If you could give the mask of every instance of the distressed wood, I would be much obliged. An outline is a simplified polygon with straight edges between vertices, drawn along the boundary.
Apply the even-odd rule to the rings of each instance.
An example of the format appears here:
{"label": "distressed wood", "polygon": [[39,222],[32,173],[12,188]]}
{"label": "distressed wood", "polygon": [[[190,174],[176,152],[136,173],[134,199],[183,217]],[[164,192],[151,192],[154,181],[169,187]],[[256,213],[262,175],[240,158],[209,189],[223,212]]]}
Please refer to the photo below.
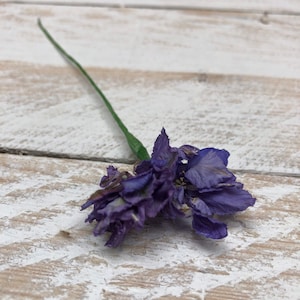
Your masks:
{"label": "distressed wood", "polygon": [[[97,183],[107,164],[93,162],[44,158],[39,158],[1,154],[0,159],[1,187],[0,192],[0,294],[2,299],[64,299],[181,299],[296,299],[299,295],[300,258],[299,229],[299,206],[300,178],[247,174],[238,173],[238,179],[244,182],[246,187],[258,199],[256,205],[245,212],[226,218],[229,228],[229,237],[220,241],[213,241],[198,237],[191,231],[189,222],[170,222],[159,220],[148,223],[142,232],[131,232],[120,249],[111,250],[104,247],[105,237],[94,237],[90,234],[93,226],[83,223],[87,212],[80,212],[79,208],[89,194],[97,189]],[[131,165],[118,165],[129,170]]]}
{"label": "distressed wood", "polygon": [[[200,299],[298,299],[300,294],[299,284],[300,268],[299,218],[300,162],[299,152],[300,116],[300,68],[299,1],[216,1],[138,0],[83,2],[65,0],[48,5],[42,0],[35,2],[46,5],[15,4],[0,0],[0,152],[29,153],[37,157],[0,154],[0,299]],[[80,212],[80,206],[95,189],[108,164],[89,160],[134,161],[124,139],[95,94],[72,68],[61,59],[36,26],[38,15],[55,36],[89,71],[102,88],[128,126],[150,149],[161,128],[165,126],[174,146],[190,143],[200,147],[214,146],[231,151],[230,168],[244,170],[236,175],[257,199],[256,205],[245,212],[224,219],[229,228],[229,236],[220,242],[201,238],[192,232],[189,220],[172,222],[158,219],[148,223],[142,232],[131,232],[120,249],[111,250],[103,247],[106,237],[92,237],[92,225],[83,223],[88,212]],[[75,7],[79,5],[135,6],[135,9]],[[49,156],[70,156],[81,160],[54,159]],[[116,164],[129,171],[132,165]]]}
{"label": "distressed wood", "polygon": [[266,0],[262,1],[258,0],[246,0],[242,1],[238,0],[213,0],[209,1],[203,0],[145,0],[92,0],[85,1],[79,0],[19,0],[18,1],[12,0],[0,0],[0,3],[25,3],[48,4],[50,3],[54,5],[56,4],[61,5],[61,4],[70,5],[80,5],[87,6],[91,5],[124,7],[157,8],[167,8],[188,9],[219,10],[228,10],[235,11],[239,10],[262,11],[268,11],[273,13],[290,14],[295,14],[300,12],[299,0],[287,0],[283,1],[273,0]]}
{"label": "distressed wood", "polygon": [[0,60],[30,63],[45,65],[54,65],[65,66],[65,63],[45,38],[36,26],[36,18],[41,17],[47,27],[74,57],[78,58],[84,66],[89,66],[114,69],[123,69],[147,71],[172,72],[212,73],[263,76],[282,78],[300,78],[300,63],[298,56],[300,49],[300,38],[298,31],[300,24],[300,17],[294,16],[270,15],[267,20],[261,21],[262,14],[252,14],[224,12],[211,12],[172,10],[130,9],[112,9],[92,7],[78,7],[23,5],[8,5],[1,6],[0,17],[0,35],[2,44],[7,46],[0,49]]}
{"label": "distressed wood", "polygon": [[[171,145],[178,146],[188,143],[201,147],[211,146],[228,149],[231,153],[230,168],[272,172],[299,173],[300,166],[299,153],[300,113],[298,104],[300,100],[300,80],[206,74],[193,74],[154,72],[136,72],[124,70],[111,70],[96,68],[88,68],[91,74],[103,89],[120,115],[132,132],[142,140],[150,151],[160,130],[164,125],[171,140]],[[0,126],[2,151],[17,149],[57,153],[80,157],[127,161],[134,159],[120,131],[109,116],[105,107],[88,86],[70,67],[42,67],[30,64],[0,62],[0,89],[3,93],[1,97]]]}
{"label": "distressed wood", "polygon": [[[150,150],[162,126],[165,126],[174,146],[190,143],[200,147],[213,146],[228,149],[232,154],[230,164],[231,168],[272,172],[299,173],[299,114],[300,42],[298,31],[300,22],[298,17],[286,16],[271,16],[272,21],[267,26],[259,22],[259,15],[250,14],[139,10],[135,9],[72,8],[48,6],[20,5],[3,5],[0,14],[0,35],[4,46],[0,52],[0,113],[1,151],[38,151],[105,160],[114,159],[123,161],[134,160],[122,136],[95,95],[73,69],[64,62],[36,27],[36,16],[43,17],[48,28],[88,69],[107,95],[132,132],[136,134]],[[91,42],[95,43],[95,47],[90,47]]]}

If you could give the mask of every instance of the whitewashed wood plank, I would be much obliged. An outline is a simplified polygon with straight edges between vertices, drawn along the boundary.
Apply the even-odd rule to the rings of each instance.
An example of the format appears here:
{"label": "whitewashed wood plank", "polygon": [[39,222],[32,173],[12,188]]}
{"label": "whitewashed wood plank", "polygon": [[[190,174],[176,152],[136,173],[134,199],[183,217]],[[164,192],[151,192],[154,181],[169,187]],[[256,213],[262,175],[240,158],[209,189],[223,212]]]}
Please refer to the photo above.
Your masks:
{"label": "whitewashed wood plank", "polygon": [[[90,52],[87,56],[83,49],[92,38],[86,35],[86,30],[98,35],[99,27],[89,20],[91,16],[105,21],[107,25],[111,25],[116,37],[108,36],[104,39],[106,47],[104,59],[94,59],[93,75],[105,90],[123,119],[127,117],[128,127],[141,138],[150,150],[162,126],[166,127],[174,145],[192,143],[200,147],[211,146],[226,148],[232,153],[231,168],[265,171],[299,173],[299,104],[299,80],[268,79],[236,76],[222,77],[207,74],[209,69],[199,69],[190,74],[185,66],[182,73],[174,74],[162,72],[167,65],[161,62],[170,55],[162,55],[160,62],[148,61],[147,55],[158,53],[164,38],[171,34],[173,43],[180,36],[169,26],[181,13],[172,11],[167,20],[168,26],[162,27],[154,17],[156,12],[144,12],[140,10],[93,9],[70,8],[66,17],[66,8],[8,5],[3,7],[0,23],[5,46],[0,51],[1,61],[1,147],[57,152],[106,158],[127,159],[132,157],[120,133],[110,120],[103,108],[98,106],[99,101],[92,97],[73,71],[55,52],[36,27],[36,15],[46,16],[51,29],[67,44],[69,49],[80,50],[75,56],[89,66]],[[180,20],[184,26],[190,25],[196,15],[209,27],[216,21],[221,32],[235,23],[254,22],[253,15],[247,15],[252,20],[244,19],[246,15],[232,14],[187,14],[183,13]],[[147,69],[154,72],[134,72],[141,67],[135,47],[144,36],[150,37],[155,28],[165,29],[165,34],[158,41],[151,39],[151,49],[146,55]],[[132,50],[130,65],[117,65],[114,60],[120,58],[112,49],[122,52],[120,40]],[[286,36],[297,45],[299,38],[295,31],[296,19],[287,17],[282,38]],[[243,64],[232,64],[238,74],[243,73]],[[280,75],[277,71],[266,69],[275,77]],[[193,26],[200,32],[204,30],[201,24]],[[117,68],[113,73],[103,69],[107,65],[110,69]],[[93,55],[99,56],[99,48],[95,47]],[[226,73],[221,63],[218,68],[221,73]],[[134,38],[130,40],[131,35],[123,36],[132,30]],[[74,25],[81,30],[78,35],[74,31]],[[189,48],[189,39],[181,45]],[[120,21],[119,27],[114,25],[115,18]],[[143,29],[133,31],[134,24]],[[61,66],[61,68],[51,67],[45,63]],[[151,70],[154,64],[160,73]],[[128,66],[129,71],[117,70]],[[280,49],[277,54],[285,53],[284,49]],[[220,49],[229,50],[221,44]],[[56,26],[62,23],[62,30]],[[182,47],[175,44],[175,50]],[[245,34],[243,41],[249,39]],[[258,69],[252,71],[259,75]],[[27,63],[23,64],[21,56]],[[290,71],[288,77],[293,77]]]}
{"label": "whitewashed wood plank", "polygon": [[300,19],[296,16],[283,16],[273,15],[262,21],[262,14],[249,14],[210,12],[158,10],[140,9],[112,9],[89,7],[67,7],[59,6],[9,5],[1,6],[0,19],[0,33],[1,43],[7,47],[1,47],[0,60],[8,60],[39,64],[64,65],[63,61],[48,43],[36,26],[36,20],[38,16],[42,17],[46,26],[68,50],[86,66],[140,70],[184,72],[205,72],[214,73],[296,78],[300,78],[300,38],[298,31],[300,24]]}
{"label": "whitewashed wood plank", "polygon": [[[178,146],[188,143],[201,148],[211,146],[226,149],[231,152],[230,168],[272,172],[300,173],[299,140],[300,127],[299,94],[300,80],[237,76],[225,76],[209,74],[194,74],[146,72],[137,72],[122,70],[109,70],[90,67],[89,71],[103,89],[122,119],[125,120],[130,130],[142,140],[150,151],[162,127],[166,128],[173,146]],[[23,149],[105,159],[130,160],[134,159],[120,131],[113,122],[102,102],[70,66],[56,67],[17,63],[2,63],[0,75],[0,138],[0,148]]]}
{"label": "whitewashed wood plank", "polygon": [[[112,250],[104,247],[105,236],[94,238],[91,234],[92,226],[83,222],[87,212],[80,212],[79,208],[89,194],[97,189],[97,183],[107,164],[91,162],[15,156],[0,154],[1,187],[0,208],[0,295],[2,299],[38,298],[99,299],[278,299],[297,299],[299,292],[300,259],[299,228],[299,178],[244,174],[238,174],[238,178],[244,182],[246,186],[258,199],[256,205],[246,211],[226,220],[229,225],[229,237],[220,241],[212,241],[198,237],[190,229],[189,223],[158,220],[148,224],[142,232],[131,232],[120,249]],[[127,169],[132,167],[123,165]]]}
{"label": "whitewashed wood plank", "polygon": [[187,0],[183,1],[177,0],[104,0],[90,0],[86,1],[78,0],[20,0],[17,1],[13,0],[0,0],[0,2],[6,3],[8,2],[12,3],[16,2],[21,3],[27,3],[46,4],[50,3],[59,5],[63,4],[68,5],[81,5],[85,6],[92,5],[115,6],[120,7],[130,7],[163,8],[173,8],[184,9],[189,8],[212,10],[214,9],[219,10],[230,10],[235,11],[239,10],[264,11],[279,13],[300,13],[300,5],[298,0],[288,0],[284,1],[272,0],[266,0],[262,1],[258,0],[246,0],[242,1],[238,0],[213,0],[209,1],[203,0]]}

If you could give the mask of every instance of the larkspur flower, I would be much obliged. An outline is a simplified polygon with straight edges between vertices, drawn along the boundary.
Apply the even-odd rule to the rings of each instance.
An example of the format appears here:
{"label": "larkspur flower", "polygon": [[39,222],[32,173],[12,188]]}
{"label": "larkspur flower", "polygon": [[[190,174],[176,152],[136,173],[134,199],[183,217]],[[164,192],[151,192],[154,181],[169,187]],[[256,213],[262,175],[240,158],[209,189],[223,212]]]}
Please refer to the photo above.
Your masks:
{"label": "larkspur flower", "polygon": [[192,226],[197,233],[206,237],[215,239],[224,238],[227,234],[227,228],[225,224],[217,220],[214,216],[230,214],[244,210],[255,203],[255,199],[244,189],[242,183],[236,182],[236,178],[227,168],[229,153],[225,150],[220,150],[212,148],[199,149],[193,146],[185,145],[178,148],[170,147],[168,137],[163,128],[156,141],[151,158],[143,144],[130,132],[114,110],[111,104],[104,94],[84,68],[58,44],[38,19],[38,25],[49,41],[65,59],[75,66],[95,90],[106,106],[111,115],[123,133],[131,150],[141,162],[136,167],[133,174],[126,172],[121,172],[112,166],[108,167],[106,176],[101,179],[100,185],[101,189],[94,193],[81,208],[85,209],[93,205],[93,209],[86,219],[89,223],[96,221],[94,235],[100,235],[107,231],[112,233],[106,245],[112,247],[116,247],[120,244],[131,229],[138,229],[143,227],[146,220],[155,217],[160,214],[166,218],[174,219],[178,217],[185,217],[192,216]]}
{"label": "larkspur flower", "polygon": [[150,160],[144,160],[135,167],[133,175],[128,172],[121,172],[112,166],[108,167],[106,176],[101,179],[100,185],[101,189],[94,193],[82,207],[83,210],[92,205],[95,207],[86,220],[90,222],[97,221],[93,234],[98,235],[111,231],[111,235],[106,245],[110,247],[117,247],[131,229],[139,229],[143,227],[146,220],[155,217],[159,214],[167,218],[187,217],[192,216],[192,225],[196,233],[212,239],[219,239],[227,236],[227,228],[225,224],[215,219],[214,216],[230,214],[241,211],[254,204],[255,200],[247,191],[243,190],[243,185],[236,181],[236,177],[227,169],[227,165],[229,153],[225,150],[220,150],[212,148],[199,149],[189,145],[184,145],[178,148],[170,147],[169,140],[164,128],[156,140]]}

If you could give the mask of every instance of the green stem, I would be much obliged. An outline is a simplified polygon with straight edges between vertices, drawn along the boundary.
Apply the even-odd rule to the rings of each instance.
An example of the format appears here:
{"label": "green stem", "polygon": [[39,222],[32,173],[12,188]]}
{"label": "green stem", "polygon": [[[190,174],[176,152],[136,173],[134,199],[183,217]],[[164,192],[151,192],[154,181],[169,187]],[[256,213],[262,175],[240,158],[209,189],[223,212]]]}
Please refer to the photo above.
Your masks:
{"label": "green stem", "polygon": [[84,68],[70,55],[58,44],[42,24],[41,20],[38,18],[38,25],[41,30],[47,38],[60,54],[76,67],[81,73],[88,81],[102,99],[112,116],[125,136],[127,140],[128,144],[133,152],[137,157],[138,159],[142,160],[146,160],[150,158],[150,157],[146,149],[143,145],[134,135],[129,132],[127,128],[114,110],[112,106],[104,94],[96,84],[94,81]]}

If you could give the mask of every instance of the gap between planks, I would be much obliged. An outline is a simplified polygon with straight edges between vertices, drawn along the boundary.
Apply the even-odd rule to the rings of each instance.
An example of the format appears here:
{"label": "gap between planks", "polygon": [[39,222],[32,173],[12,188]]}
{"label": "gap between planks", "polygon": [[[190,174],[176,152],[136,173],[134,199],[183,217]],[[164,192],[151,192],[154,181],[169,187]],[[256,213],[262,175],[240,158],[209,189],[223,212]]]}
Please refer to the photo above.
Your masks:
{"label": "gap between planks", "polygon": [[[107,163],[126,164],[133,165],[136,161],[134,160],[118,158],[117,159],[113,158],[97,157],[93,156],[81,155],[69,153],[61,153],[45,151],[26,149],[9,148],[5,147],[0,147],[0,153],[10,155],[28,156],[35,157],[51,158],[60,159],[67,159],[81,161],[100,162]],[[234,169],[228,168],[234,173],[260,175],[274,176],[281,177],[285,177],[300,178],[300,173],[282,172],[263,171],[259,171],[251,169]]]}
{"label": "gap between planks", "polygon": [[122,9],[126,8],[133,9],[139,9],[162,10],[177,10],[188,11],[211,12],[225,13],[258,14],[263,14],[263,18],[267,18],[268,15],[275,15],[296,16],[300,16],[300,12],[293,11],[289,10],[261,9],[247,9],[239,8],[235,9],[231,8],[200,7],[196,7],[187,5],[172,5],[140,4],[126,4],[108,3],[104,3],[82,2],[74,3],[59,1],[48,1],[44,2],[36,1],[2,1],[0,0],[0,4],[32,5],[51,6],[60,6],[83,7],[114,8],[118,9],[118,8]]}

